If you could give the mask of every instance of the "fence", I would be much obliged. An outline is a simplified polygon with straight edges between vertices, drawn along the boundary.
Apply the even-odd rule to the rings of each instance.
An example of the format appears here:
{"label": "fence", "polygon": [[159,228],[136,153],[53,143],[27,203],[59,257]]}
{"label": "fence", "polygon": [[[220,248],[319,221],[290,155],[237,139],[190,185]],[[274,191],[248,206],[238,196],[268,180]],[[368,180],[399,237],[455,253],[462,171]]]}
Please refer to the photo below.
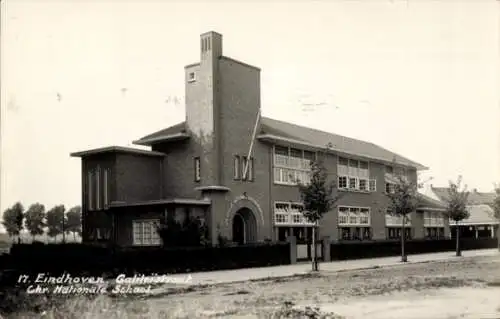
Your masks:
{"label": "fence", "polygon": [[100,276],[107,274],[113,276],[119,273],[137,273],[146,274],[151,273],[166,274],[232,269],[252,267],[261,267],[290,264],[290,243],[266,243],[225,247],[164,248],[157,247],[119,248],[110,248],[79,244],[19,244],[13,245],[5,267],[24,273],[32,273],[46,272],[56,274],[67,272],[72,274]]}
{"label": "fence", "polygon": [[[344,260],[383,257],[398,256],[401,252],[401,242],[398,240],[385,240],[383,241],[373,241],[345,242],[331,243],[330,248],[330,260]],[[415,254],[432,253],[450,251],[455,251],[456,243],[454,239],[430,240],[421,239],[421,240],[414,239],[406,241],[405,246],[405,251],[407,255]],[[465,238],[460,241],[461,250],[489,249],[498,247],[498,243],[496,238],[481,238],[477,239],[471,238]]]}

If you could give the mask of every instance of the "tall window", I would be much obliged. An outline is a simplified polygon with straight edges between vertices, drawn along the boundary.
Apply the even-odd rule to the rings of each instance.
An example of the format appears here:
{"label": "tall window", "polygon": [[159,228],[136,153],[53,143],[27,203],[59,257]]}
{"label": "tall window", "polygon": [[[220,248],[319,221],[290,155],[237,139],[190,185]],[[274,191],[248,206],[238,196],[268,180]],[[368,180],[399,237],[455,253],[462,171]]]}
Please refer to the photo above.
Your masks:
{"label": "tall window", "polygon": [[103,202],[106,209],[109,204],[109,181],[108,183],[109,176],[109,170],[107,167],[105,170],[104,168],[103,183]]}
{"label": "tall window", "polygon": [[[254,160],[251,156],[248,160],[246,156],[243,157],[242,174],[242,179],[245,180],[249,181],[253,181],[254,177],[254,168],[253,166]],[[246,168],[246,173],[245,171]]]}
{"label": "tall window", "polygon": [[93,199],[93,190],[94,192],[93,183],[93,170],[89,170],[87,174],[87,204],[88,210],[94,210]]}
{"label": "tall window", "polygon": [[[403,218],[402,216],[391,215],[390,210],[388,210],[385,216],[386,226],[390,226],[401,227]],[[405,221],[405,225],[411,225],[411,214],[407,215]]]}
{"label": "tall window", "polygon": [[424,226],[430,227],[435,226],[444,227],[444,218],[443,214],[439,212],[435,212],[425,211],[424,214]]}
{"label": "tall window", "polygon": [[341,239],[346,240],[362,240],[371,239],[371,226],[370,209],[366,207],[354,207],[340,206],[338,209],[338,218],[339,234]]}
{"label": "tall window", "polygon": [[394,193],[395,191],[395,185],[394,183],[386,182],[385,185],[385,192],[388,194]]}
{"label": "tall window", "polygon": [[100,181],[101,169],[99,166],[96,168],[95,175],[96,193],[96,209],[99,210],[101,209],[101,189],[100,185],[101,179]]}
{"label": "tall window", "polygon": [[440,212],[424,211],[424,220],[425,234],[426,238],[435,239],[440,239],[444,238],[445,216]]}
{"label": "tall window", "polygon": [[338,174],[338,188],[343,189],[366,192],[372,192],[376,191],[376,184],[375,179],[370,179],[369,168],[368,162],[355,160],[339,157],[338,162],[337,168]]}
{"label": "tall window", "polygon": [[200,157],[195,157],[194,160],[194,175],[195,182],[199,182],[201,179],[201,168]]}
{"label": "tall window", "polygon": [[160,221],[158,220],[137,220],[133,221],[133,245],[142,246],[153,246],[160,245],[161,241],[160,237],[157,230],[157,225],[158,227]]}
{"label": "tall window", "polygon": [[303,207],[301,203],[281,202],[276,202],[274,212],[274,223],[276,226],[283,225],[312,225],[302,214]]}
{"label": "tall window", "polygon": [[310,167],[311,163],[315,158],[315,153],[313,152],[297,149],[279,146],[274,146],[274,182],[278,184],[295,185],[297,180],[303,183],[309,183],[311,178],[310,173]]}
{"label": "tall window", "polygon": [[235,180],[239,180],[241,178],[240,173],[241,170],[240,165],[240,156],[236,155],[235,155],[233,159],[233,176]]}

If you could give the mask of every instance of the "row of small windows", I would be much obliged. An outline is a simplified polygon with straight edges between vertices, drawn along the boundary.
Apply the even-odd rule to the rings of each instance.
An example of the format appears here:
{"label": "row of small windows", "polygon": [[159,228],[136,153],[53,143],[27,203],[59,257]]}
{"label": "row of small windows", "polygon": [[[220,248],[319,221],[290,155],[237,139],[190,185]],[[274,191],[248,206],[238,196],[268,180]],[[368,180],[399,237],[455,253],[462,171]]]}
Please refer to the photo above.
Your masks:
{"label": "row of small windows", "polygon": [[299,182],[306,184],[309,183],[311,178],[310,173],[311,164],[316,158],[316,153],[309,151],[286,147],[276,146],[274,148],[273,160],[274,168],[273,172],[274,178],[274,182],[278,184],[295,185]]}

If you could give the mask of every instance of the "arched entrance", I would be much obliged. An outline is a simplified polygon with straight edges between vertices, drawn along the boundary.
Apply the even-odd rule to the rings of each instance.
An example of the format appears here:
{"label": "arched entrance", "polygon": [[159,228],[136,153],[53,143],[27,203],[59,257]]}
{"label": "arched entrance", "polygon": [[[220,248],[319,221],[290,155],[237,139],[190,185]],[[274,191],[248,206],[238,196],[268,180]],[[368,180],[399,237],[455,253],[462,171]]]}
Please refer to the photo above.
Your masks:
{"label": "arched entrance", "polygon": [[257,224],[255,216],[253,212],[248,208],[241,208],[234,214],[232,222],[232,232],[233,242],[240,244],[243,244],[255,241],[256,240]]}

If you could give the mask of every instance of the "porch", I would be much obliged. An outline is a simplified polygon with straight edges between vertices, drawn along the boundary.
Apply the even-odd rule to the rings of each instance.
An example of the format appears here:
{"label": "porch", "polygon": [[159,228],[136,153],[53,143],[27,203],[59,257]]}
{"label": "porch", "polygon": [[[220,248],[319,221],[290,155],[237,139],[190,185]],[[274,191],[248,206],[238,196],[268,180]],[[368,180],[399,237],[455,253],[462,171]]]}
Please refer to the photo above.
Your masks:
{"label": "porch", "polygon": [[198,221],[202,226],[208,224],[209,209],[211,204],[211,200],[184,199],[175,198],[171,199],[146,201],[129,203],[123,202],[114,202],[110,203],[108,210],[99,212],[90,218],[86,223],[88,226],[86,230],[89,235],[87,241],[98,243],[104,243],[122,246],[160,246],[162,241],[158,232],[158,229],[166,224],[168,217],[181,224],[186,218],[192,218]]}

